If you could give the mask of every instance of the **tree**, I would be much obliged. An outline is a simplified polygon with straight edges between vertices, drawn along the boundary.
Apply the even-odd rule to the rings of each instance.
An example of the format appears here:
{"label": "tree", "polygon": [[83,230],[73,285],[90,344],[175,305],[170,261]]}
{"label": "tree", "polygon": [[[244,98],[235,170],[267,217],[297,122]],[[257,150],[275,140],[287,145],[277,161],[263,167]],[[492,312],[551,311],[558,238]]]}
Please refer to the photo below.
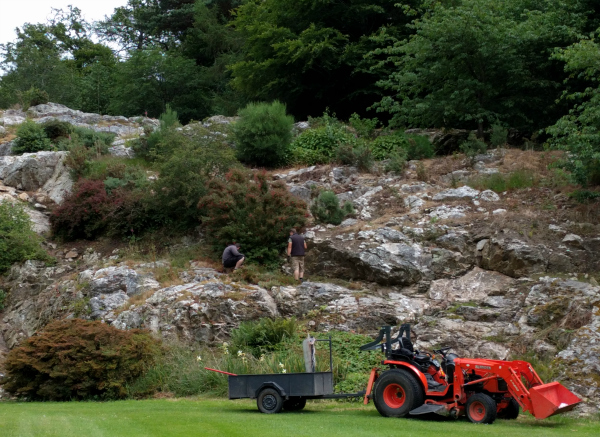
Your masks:
{"label": "tree", "polygon": [[[532,129],[543,127],[556,109],[555,100],[560,94],[562,76],[554,74],[558,69],[555,61],[549,60],[549,56],[554,47],[572,42],[584,16],[578,8],[549,1],[509,0],[502,2],[492,2],[488,0],[464,0],[455,5],[436,5],[433,10],[414,23],[416,34],[407,40],[398,40],[383,51],[389,55],[383,63],[396,65],[395,71],[378,85],[391,94],[382,99],[377,105],[378,110],[393,114],[393,124],[398,126],[478,128],[478,136],[483,137],[483,129],[498,119],[511,126]],[[382,50],[375,50],[374,55],[380,55]]]}
{"label": "tree", "polygon": [[553,126],[549,127],[547,131],[551,136],[548,144],[552,147],[567,151],[563,167],[570,171],[575,182],[584,186],[595,185],[600,185],[600,87],[597,80],[600,69],[600,44],[593,38],[586,38],[563,50],[557,50],[555,58],[565,62],[565,69],[570,75],[571,80],[584,80],[588,81],[589,86],[582,91],[571,92],[564,95],[565,100],[576,102],[569,113],[557,121]]}
{"label": "tree", "polygon": [[411,14],[416,12],[410,7],[421,5],[421,1],[416,0],[403,2],[403,7],[396,7],[397,0],[349,0],[345,2],[314,0],[291,1],[287,0],[249,0],[237,9],[233,25],[244,38],[243,59],[231,66],[234,86],[251,99],[267,101],[278,99],[287,105],[289,111],[297,118],[304,118],[308,115],[321,114],[328,107],[344,119],[354,112],[362,113],[377,97],[379,92],[374,83],[381,78],[378,70],[370,70],[373,61],[363,56],[381,45],[372,38],[384,29],[390,34],[399,38],[411,31],[404,26],[412,19]]}

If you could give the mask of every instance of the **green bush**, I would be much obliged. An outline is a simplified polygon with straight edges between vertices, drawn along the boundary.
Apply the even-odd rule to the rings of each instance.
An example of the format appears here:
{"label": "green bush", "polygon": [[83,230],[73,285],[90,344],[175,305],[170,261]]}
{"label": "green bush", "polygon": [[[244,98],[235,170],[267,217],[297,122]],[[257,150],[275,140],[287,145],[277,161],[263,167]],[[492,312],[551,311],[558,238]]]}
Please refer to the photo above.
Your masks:
{"label": "green bush", "polygon": [[581,189],[573,192],[568,196],[574,199],[579,203],[585,204],[593,202],[600,198],[600,192],[585,189]]}
{"label": "green bush", "polygon": [[461,144],[460,147],[461,152],[465,154],[472,166],[474,163],[477,155],[485,153],[487,150],[487,145],[482,140],[478,139],[475,133],[471,132],[468,137],[466,141]]}
{"label": "green bush", "polygon": [[372,138],[379,123],[379,121],[377,118],[369,119],[365,118],[361,118],[358,114],[355,113],[350,117],[349,122],[350,126],[355,130],[359,137],[364,138]]}
{"label": "green bush", "polygon": [[153,161],[166,160],[182,141],[183,137],[174,130],[180,126],[177,112],[173,110],[167,104],[165,112],[159,116],[160,128],[155,130],[149,127],[145,129],[145,136],[139,138],[133,142],[133,148],[137,156]]}
{"label": "green bush", "polygon": [[468,185],[479,190],[491,190],[500,193],[509,190],[528,188],[537,185],[539,182],[532,171],[524,169],[520,169],[508,174],[496,173],[486,176],[474,179],[468,181]]}
{"label": "green bush", "polygon": [[18,97],[22,106],[25,111],[31,106],[36,106],[41,104],[45,104],[49,102],[49,96],[47,92],[43,90],[36,88],[32,86],[30,89],[24,92],[18,92]]}
{"label": "green bush", "polygon": [[225,181],[221,178],[213,178],[208,185],[208,194],[202,198],[198,204],[208,241],[216,253],[220,254],[229,242],[235,241],[241,244],[243,252],[249,260],[263,264],[278,263],[280,254],[285,250],[290,228],[304,226],[307,217],[306,204],[289,193],[284,183],[280,181],[270,184],[264,172],[250,172],[240,169],[234,169],[226,175]]}
{"label": "green bush", "polygon": [[42,124],[43,129],[47,137],[53,142],[60,138],[65,138],[69,136],[73,131],[74,127],[70,123],[58,120],[59,119],[52,119],[47,121]]}
{"label": "green bush", "polygon": [[240,161],[253,165],[268,167],[273,167],[285,163],[288,158],[292,137],[293,117],[286,115],[286,106],[278,101],[270,103],[250,103],[244,108],[239,111],[239,119],[234,126],[234,131],[237,155]]}
{"label": "green bush", "polygon": [[6,292],[2,289],[0,289],[0,311],[4,309],[7,296]]}
{"label": "green bush", "polygon": [[351,202],[345,202],[342,208],[340,206],[338,197],[331,191],[322,191],[319,195],[312,206],[311,211],[313,215],[318,222],[339,225],[346,216],[354,213],[354,209]]}
{"label": "green bush", "polygon": [[50,257],[40,246],[42,239],[32,230],[30,218],[21,206],[8,201],[0,202],[0,274],[4,272],[10,268],[12,264],[32,259],[46,261],[50,261]]}
{"label": "green bush", "polygon": [[62,401],[92,399],[120,399],[127,396],[126,386],[142,374],[160,350],[159,342],[148,333],[140,330],[123,331],[99,321],[86,321],[78,319],[72,319],[53,322],[12,350],[7,356],[5,363],[6,375],[3,380],[3,388],[11,394],[31,400],[43,400]]}
{"label": "green bush", "polygon": [[490,138],[490,144],[494,147],[501,147],[507,143],[508,135],[508,131],[505,127],[498,123],[492,125],[492,130]]}
{"label": "green bush", "polygon": [[74,127],[72,138],[74,142],[78,142],[89,148],[97,147],[101,146],[104,154],[108,153],[107,149],[111,146],[116,137],[116,133],[104,132],[98,132],[92,129],[81,127]]}
{"label": "green bush", "polygon": [[391,153],[385,167],[386,172],[391,172],[399,176],[403,174],[406,166],[407,158],[407,153],[405,149],[399,149]]}
{"label": "green bush", "polygon": [[304,131],[295,139],[291,146],[291,156],[294,163],[306,165],[311,165],[328,163],[335,158],[338,147],[346,145],[354,145],[356,140],[341,124],[328,121],[328,124]]}
{"label": "green bush", "polygon": [[18,127],[16,133],[17,137],[14,142],[13,151],[16,154],[31,153],[52,150],[53,146],[50,140],[47,136],[42,126],[30,120],[27,120]]}
{"label": "green bush", "polygon": [[[392,135],[380,135],[371,144],[374,159],[378,160],[385,160],[397,153],[402,153],[401,150],[408,151],[408,139],[402,134],[394,134]],[[406,157],[407,153],[405,153]]]}
{"label": "green bush", "polygon": [[295,318],[263,318],[259,320],[243,322],[235,329],[231,332],[231,339],[232,347],[234,351],[240,350],[249,352],[253,355],[258,358],[261,354],[275,350],[281,343],[289,339],[296,339],[297,322]]}
{"label": "green bush", "polygon": [[408,160],[418,160],[431,158],[435,155],[435,150],[433,146],[427,137],[418,135],[407,135],[407,146]]}
{"label": "green bush", "polygon": [[336,156],[337,154],[337,161],[344,165],[349,165],[357,167],[359,170],[367,172],[371,171],[374,164],[374,161],[371,148],[365,143],[360,143],[354,146],[351,144],[346,144],[338,146]]}

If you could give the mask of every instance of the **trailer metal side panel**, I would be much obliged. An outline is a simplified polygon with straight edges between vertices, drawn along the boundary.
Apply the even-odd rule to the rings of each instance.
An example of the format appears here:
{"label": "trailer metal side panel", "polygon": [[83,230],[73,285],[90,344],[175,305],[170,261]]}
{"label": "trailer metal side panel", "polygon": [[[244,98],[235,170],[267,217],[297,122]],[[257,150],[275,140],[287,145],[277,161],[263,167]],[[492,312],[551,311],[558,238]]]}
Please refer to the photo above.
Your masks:
{"label": "trailer metal side panel", "polygon": [[331,372],[316,372],[314,373],[265,374],[255,375],[240,375],[228,377],[229,391],[229,399],[255,398],[258,390],[263,384],[271,382],[276,384],[283,389],[287,396],[321,396],[328,395],[333,393],[333,380]]}

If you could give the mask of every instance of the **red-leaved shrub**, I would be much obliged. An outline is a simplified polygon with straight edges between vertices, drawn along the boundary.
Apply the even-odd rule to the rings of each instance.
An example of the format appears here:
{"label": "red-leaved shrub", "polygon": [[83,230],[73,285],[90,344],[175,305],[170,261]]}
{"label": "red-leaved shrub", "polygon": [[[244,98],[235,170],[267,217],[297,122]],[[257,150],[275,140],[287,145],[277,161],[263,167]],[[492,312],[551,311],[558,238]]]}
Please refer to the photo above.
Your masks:
{"label": "red-leaved shrub", "polygon": [[74,399],[119,399],[127,396],[126,386],[142,374],[161,352],[159,341],[153,338],[147,331],[137,330],[122,331],[99,321],[87,321],[79,319],[70,319],[51,323],[10,352],[5,361],[6,375],[2,380],[3,388],[12,394],[32,400],[68,401]]}
{"label": "red-leaved shrub", "polygon": [[50,219],[53,234],[68,240],[83,238],[92,239],[102,234],[106,229],[109,213],[114,209],[113,200],[107,193],[103,181],[97,180],[80,179],[71,194],[66,197],[61,205],[52,212]]}
{"label": "red-leaved shrub", "polygon": [[207,231],[206,235],[215,252],[222,251],[228,242],[239,242],[242,246],[241,250],[250,260],[262,263],[275,263],[285,247],[290,227],[303,227],[308,216],[305,203],[288,192],[284,183],[280,181],[269,183],[265,172],[250,172],[240,169],[234,169],[226,175],[225,181],[220,178],[212,179],[208,185],[209,194],[203,197],[198,204],[202,214],[202,222]]}

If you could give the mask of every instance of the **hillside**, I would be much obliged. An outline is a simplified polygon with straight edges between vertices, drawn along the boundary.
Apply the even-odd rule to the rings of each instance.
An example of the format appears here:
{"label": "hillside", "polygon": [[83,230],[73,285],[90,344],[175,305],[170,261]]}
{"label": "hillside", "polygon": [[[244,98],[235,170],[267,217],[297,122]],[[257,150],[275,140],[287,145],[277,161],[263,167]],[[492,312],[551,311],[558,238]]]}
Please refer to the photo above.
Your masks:
{"label": "hillside", "polygon": [[[383,324],[413,323],[417,348],[426,350],[449,345],[458,355],[504,359],[524,357],[544,367],[544,378],[557,378],[586,401],[579,411],[588,413],[600,407],[600,315],[600,232],[598,203],[580,204],[568,195],[575,190],[561,171],[548,167],[560,156],[556,153],[498,147],[468,160],[461,154],[409,161],[401,176],[375,166],[372,172],[360,172],[356,167],[331,164],[270,170],[269,183],[284,182],[289,192],[310,206],[321,191],[333,191],[341,201],[352,201],[355,212],[339,225],[317,224],[310,218],[305,234],[308,245],[306,282],[296,285],[286,274],[288,267],[268,272],[249,266],[234,274],[223,274],[217,257],[207,249],[206,234],[194,230],[162,243],[161,249],[148,250],[148,242],[106,237],[68,242],[50,237],[48,217],[73,189],[72,173],[65,163],[68,152],[52,151],[0,157],[0,199],[25,204],[39,234],[45,235],[44,248],[57,259],[54,266],[33,259],[13,266],[2,279],[1,288],[8,292],[4,310],[0,314],[0,361],[3,354],[56,318],[77,317],[102,320],[121,329],[146,328],[168,342],[180,341],[192,345],[220,345],[242,321],[263,317],[294,316],[316,333],[338,330],[375,334]],[[135,162],[129,141],[160,124],[154,119],[88,115],[53,103],[30,108],[27,114],[14,111],[0,112],[6,132],[0,148],[9,151],[16,127],[28,117],[37,123],[54,119],[118,134],[108,152],[117,160]],[[202,125],[210,131],[231,120],[215,116]],[[147,170],[150,191],[161,177],[155,170]]]}

